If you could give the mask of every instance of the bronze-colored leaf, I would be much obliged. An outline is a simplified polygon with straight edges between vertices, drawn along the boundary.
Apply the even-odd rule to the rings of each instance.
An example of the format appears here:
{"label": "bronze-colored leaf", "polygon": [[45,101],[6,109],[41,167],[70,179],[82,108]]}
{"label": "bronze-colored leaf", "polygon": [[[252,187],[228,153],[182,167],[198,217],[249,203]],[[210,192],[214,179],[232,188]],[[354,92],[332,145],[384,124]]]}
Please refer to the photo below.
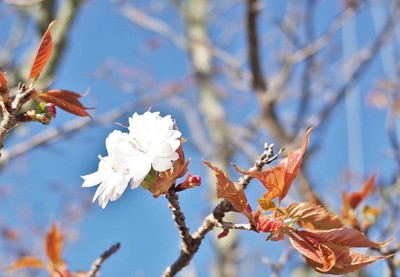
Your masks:
{"label": "bronze-colored leaf", "polygon": [[329,249],[331,249],[336,257],[335,261],[335,265],[331,267],[328,271],[321,270],[315,262],[306,257],[305,258],[306,262],[311,266],[317,271],[326,274],[331,274],[338,275],[350,273],[359,270],[364,267],[376,261],[382,259],[390,257],[388,256],[372,256],[366,255],[356,252],[349,247],[339,246],[332,244],[328,244]]}
{"label": "bronze-colored leaf", "polygon": [[304,257],[308,265],[309,265],[317,271],[326,274],[344,274],[358,270],[367,265],[377,260],[390,257],[388,256],[369,256],[358,253],[352,250],[348,245],[352,243],[353,246],[360,247],[368,247],[378,245],[380,246],[385,244],[377,244],[370,241],[359,232],[348,228],[343,228],[339,230],[317,231],[310,231],[296,230],[292,228],[286,227],[286,233],[289,237],[292,244]]}
{"label": "bronze-colored leaf", "polygon": [[33,256],[24,256],[20,258],[10,266],[5,269],[7,271],[8,271],[25,268],[45,268],[46,266],[41,259],[38,258]]}
{"label": "bronze-colored leaf", "polygon": [[331,268],[335,266],[336,262],[336,257],[331,249],[326,245],[322,244],[317,241],[310,238],[309,240],[307,237],[302,237],[292,232],[287,232],[291,243],[304,257],[307,263],[316,270],[320,272],[330,272]]}
{"label": "bronze-colored leaf", "polygon": [[373,188],[375,183],[375,175],[372,175],[365,183],[362,190],[360,191],[350,193],[348,197],[349,205],[353,210],[357,208],[357,207],[360,203],[363,200],[369,195]]}
{"label": "bronze-colored leaf", "polygon": [[285,176],[284,167],[281,165],[275,166],[265,171],[244,171],[239,168],[234,164],[232,164],[237,171],[242,174],[250,176],[250,177],[258,179],[264,186],[268,191],[264,194],[264,198],[272,200],[282,195],[283,188],[285,185]]}
{"label": "bronze-colored leaf", "polygon": [[65,90],[50,90],[46,92],[38,92],[35,98],[44,102],[48,103],[52,103],[65,111],[82,117],[85,116],[91,117],[89,113],[85,110],[90,109],[85,107],[84,107],[82,103],[78,100],[82,95],[71,91]]}
{"label": "bronze-colored leaf", "polygon": [[290,153],[286,158],[281,160],[278,165],[271,168],[265,171],[244,171],[240,169],[234,164],[233,165],[236,170],[240,173],[258,179],[266,188],[268,190],[264,197],[272,200],[278,196],[279,202],[280,202],[285,198],[292,184],[298,173],[302,160],[302,158],[305,153],[308,144],[309,138],[313,129],[311,127],[307,133],[304,139],[302,147]]}
{"label": "bronze-colored leaf", "polygon": [[316,240],[321,243],[334,243],[335,245],[339,245],[353,247],[379,247],[387,245],[391,240],[382,243],[378,243],[370,241],[364,234],[357,230],[346,227],[339,228],[341,229],[319,230],[310,231],[304,230],[298,230],[297,233]]}
{"label": "bronze-colored leaf", "polygon": [[302,160],[307,148],[310,136],[314,128],[310,128],[307,132],[302,145],[300,148],[288,154],[288,156],[280,161],[279,164],[284,166],[285,170],[284,169],[285,175],[285,183],[282,188],[282,192],[279,197],[279,201],[282,201],[287,194],[295,178],[297,177],[300,166],[301,166]]}
{"label": "bronze-colored leaf", "polygon": [[5,76],[1,70],[0,73],[0,95],[3,95],[8,93],[8,86]]}
{"label": "bronze-colored leaf", "polygon": [[339,217],[329,212],[321,206],[313,203],[303,202],[297,202],[290,205],[286,209],[289,217],[297,220],[297,224],[302,227],[311,230],[325,230],[342,228],[343,224]]}
{"label": "bronze-colored leaf", "polygon": [[227,201],[232,204],[236,211],[240,212],[246,216],[249,220],[251,224],[255,224],[251,208],[249,204],[246,196],[244,192],[243,188],[237,187],[235,185],[232,181],[228,179],[225,172],[209,163],[210,162],[203,161],[203,165],[204,164],[210,168],[214,173],[217,179],[217,185],[216,183],[217,193],[217,198],[223,198]]}
{"label": "bronze-colored leaf", "polygon": [[53,224],[50,231],[48,233],[46,237],[46,253],[49,259],[53,265],[58,266],[63,264],[64,263],[61,257],[62,250],[63,246],[63,237],[59,230],[55,224]]}
{"label": "bronze-colored leaf", "polygon": [[48,28],[44,34],[41,41],[36,55],[29,75],[28,82],[34,81],[37,79],[50,58],[53,51],[53,43],[51,35],[51,30],[55,23],[55,21],[54,21],[49,24]]}
{"label": "bronze-colored leaf", "polygon": [[256,227],[258,231],[265,232],[274,232],[279,231],[279,230],[283,225],[283,221],[279,219],[274,218],[272,215],[260,215],[256,217]]}

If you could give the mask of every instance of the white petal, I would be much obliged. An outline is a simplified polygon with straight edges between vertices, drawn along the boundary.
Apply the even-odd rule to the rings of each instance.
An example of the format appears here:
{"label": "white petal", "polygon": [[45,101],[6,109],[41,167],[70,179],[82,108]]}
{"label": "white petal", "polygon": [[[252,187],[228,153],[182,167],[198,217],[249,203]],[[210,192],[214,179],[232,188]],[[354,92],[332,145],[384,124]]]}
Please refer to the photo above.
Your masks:
{"label": "white petal", "polygon": [[137,188],[139,186],[143,180],[136,181],[132,179],[131,181],[131,185],[130,188],[133,189]]}
{"label": "white petal", "polygon": [[171,159],[159,157],[156,157],[152,163],[154,170],[161,172],[165,171],[171,168],[173,164],[171,160]]}
{"label": "white petal", "polygon": [[151,160],[148,160],[147,157],[144,157],[140,160],[131,161],[128,165],[127,163],[127,165],[130,172],[133,177],[134,180],[143,180],[150,171],[151,167]]}
{"label": "white petal", "polygon": [[112,174],[112,167],[110,163],[109,157],[105,157],[100,160],[98,168],[98,171],[95,172],[90,174],[81,176],[85,181],[84,182],[82,186],[83,187],[89,187],[94,186],[98,184],[104,180],[108,175]]}

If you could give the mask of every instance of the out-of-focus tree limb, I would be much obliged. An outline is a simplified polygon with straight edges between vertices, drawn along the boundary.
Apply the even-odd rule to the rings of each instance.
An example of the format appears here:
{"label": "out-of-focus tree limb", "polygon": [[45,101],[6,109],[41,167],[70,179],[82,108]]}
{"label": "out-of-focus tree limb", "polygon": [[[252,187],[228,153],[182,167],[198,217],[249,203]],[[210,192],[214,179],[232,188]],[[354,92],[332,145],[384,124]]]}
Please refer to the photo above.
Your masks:
{"label": "out-of-focus tree limb", "polygon": [[287,135],[286,135],[283,127],[279,124],[277,116],[275,112],[275,100],[269,91],[267,91],[268,86],[263,73],[260,62],[260,52],[258,40],[259,40],[257,32],[257,17],[259,4],[259,0],[246,0],[247,8],[246,16],[247,26],[247,32],[248,54],[251,67],[252,83],[252,87],[256,93],[260,103],[262,111],[262,116],[263,122],[267,128],[268,132],[280,143],[284,145],[287,140]]}
{"label": "out-of-focus tree limb", "polygon": [[267,83],[264,76],[265,76],[260,65],[261,61],[259,47],[258,36],[257,31],[258,33],[257,16],[260,3],[258,0],[247,0],[247,19],[248,51],[248,56],[250,61],[250,65],[252,74],[252,85],[254,90],[266,92],[267,90]]}
{"label": "out-of-focus tree limb", "polygon": [[94,121],[92,121],[88,118],[77,118],[67,122],[59,127],[49,127],[45,130],[35,135],[31,136],[28,140],[21,142],[3,150],[4,152],[3,163],[11,160],[21,155],[26,154],[32,150],[40,147],[47,146],[63,138],[69,137],[82,130],[89,127],[102,126],[115,122],[120,118],[132,112],[139,105],[136,103],[129,103],[122,107],[119,107],[108,112],[100,116],[96,117]]}
{"label": "out-of-focus tree limb", "polygon": [[368,49],[361,51],[344,65],[342,70],[346,77],[348,76],[343,85],[332,97],[330,101],[318,112],[310,119],[307,125],[318,127],[322,125],[330,116],[337,105],[344,97],[348,91],[367,69],[372,60],[381,48],[390,38],[394,31],[400,18],[400,0],[395,0],[390,17],[389,17],[374,41]]}
{"label": "out-of-focus tree limb", "polygon": [[[165,22],[159,19],[152,17],[144,12],[132,6],[124,6],[121,10],[124,15],[134,23],[144,28],[154,32],[163,36],[167,38],[179,48],[183,50],[188,50],[189,45],[186,39],[183,34],[180,34]],[[238,72],[243,76],[247,76],[249,74],[240,67],[240,63],[236,57],[225,51],[213,45],[212,45],[210,41],[208,46],[213,56],[218,59],[225,63],[229,69],[233,71]]]}
{"label": "out-of-focus tree limb", "polygon": [[[220,95],[214,82],[213,57],[211,45],[211,40],[208,33],[208,15],[209,0],[189,0],[183,8],[183,15],[186,23],[187,41],[190,57],[199,92],[200,110],[204,119],[205,124],[210,142],[213,146],[214,150],[209,158],[210,162],[225,171],[231,159],[233,153],[231,143],[228,134],[228,124],[224,108],[221,102]],[[214,264],[215,272],[216,276],[236,276],[237,272],[237,261],[238,257],[237,244],[237,237],[233,234],[224,240],[219,240],[215,241],[217,253],[217,260]],[[209,174],[207,179],[212,180],[213,177]],[[214,191],[212,187],[212,194],[214,198]]]}

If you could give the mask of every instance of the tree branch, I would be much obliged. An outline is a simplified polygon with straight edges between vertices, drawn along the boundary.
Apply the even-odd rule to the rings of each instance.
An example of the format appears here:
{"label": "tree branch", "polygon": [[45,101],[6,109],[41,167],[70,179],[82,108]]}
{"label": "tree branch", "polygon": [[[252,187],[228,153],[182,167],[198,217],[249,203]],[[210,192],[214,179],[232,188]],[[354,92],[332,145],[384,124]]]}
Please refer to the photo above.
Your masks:
{"label": "tree branch", "polygon": [[258,0],[247,0],[247,19],[248,51],[248,55],[250,62],[251,69],[252,75],[252,85],[255,91],[267,92],[267,84],[264,78],[260,62],[261,61],[260,57],[258,41],[258,37],[257,30],[258,32],[257,21],[257,17],[260,4]]}
{"label": "tree branch", "polygon": [[[225,200],[221,201],[207,217],[203,221],[202,225],[191,235],[189,234],[189,230],[186,225],[184,216],[180,208],[178,198],[175,192],[171,191],[166,194],[166,196],[170,204],[170,208],[173,213],[174,217],[173,217],[179,229],[182,240],[182,245],[180,254],[176,261],[171,266],[167,267],[162,276],[165,277],[175,276],[181,269],[188,265],[199,248],[202,241],[208,232],[212,230],[216,226],[222,227],[226,226],[232,229],[249,229],[248,225],[239,225],[231,224],[222,221],[226,213],[234,210],[233,206]],[[276,159],[281,152],[281,151],[275,156],[273,152],[273,145],[265,144],[264,151],[256,161],[253,167],[250,168],[249,171],[258,171],[262,170],[263,166],[270,163]],[[253,177],[246,175],[239,179],[239,186],[246,188]]]}
{"label": "tree branch", "polygon": [[120,247],[120,243],[116,243],[116,244],[112,246],[106,251],[97,259],[95,261],[92,265],[91,270],[87,273],[88,277],[95,277],[97,272],[98,272],[102,263],[112,255],[118,251]]}

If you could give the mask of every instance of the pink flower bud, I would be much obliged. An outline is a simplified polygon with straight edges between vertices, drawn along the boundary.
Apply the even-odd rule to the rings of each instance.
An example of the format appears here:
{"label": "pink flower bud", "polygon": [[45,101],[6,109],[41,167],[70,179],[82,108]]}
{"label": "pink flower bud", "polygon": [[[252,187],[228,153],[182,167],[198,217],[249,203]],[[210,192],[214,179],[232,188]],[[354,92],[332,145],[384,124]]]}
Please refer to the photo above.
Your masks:
{"label": "pink flower bud", "polygon": [[184,182],[180,183],[176,188],[176,191],[180,191],[191,188],[196,187],[201,185],[201,176],[197,175],[193,175],[189,173],[186,178]]}
{"label": "pink flower bud", "polygon": [[52,103],[46,103],[45,107],[45,111],[46,115],[47,115],[51,118],[55,118],[56,116],[56,106]]}

